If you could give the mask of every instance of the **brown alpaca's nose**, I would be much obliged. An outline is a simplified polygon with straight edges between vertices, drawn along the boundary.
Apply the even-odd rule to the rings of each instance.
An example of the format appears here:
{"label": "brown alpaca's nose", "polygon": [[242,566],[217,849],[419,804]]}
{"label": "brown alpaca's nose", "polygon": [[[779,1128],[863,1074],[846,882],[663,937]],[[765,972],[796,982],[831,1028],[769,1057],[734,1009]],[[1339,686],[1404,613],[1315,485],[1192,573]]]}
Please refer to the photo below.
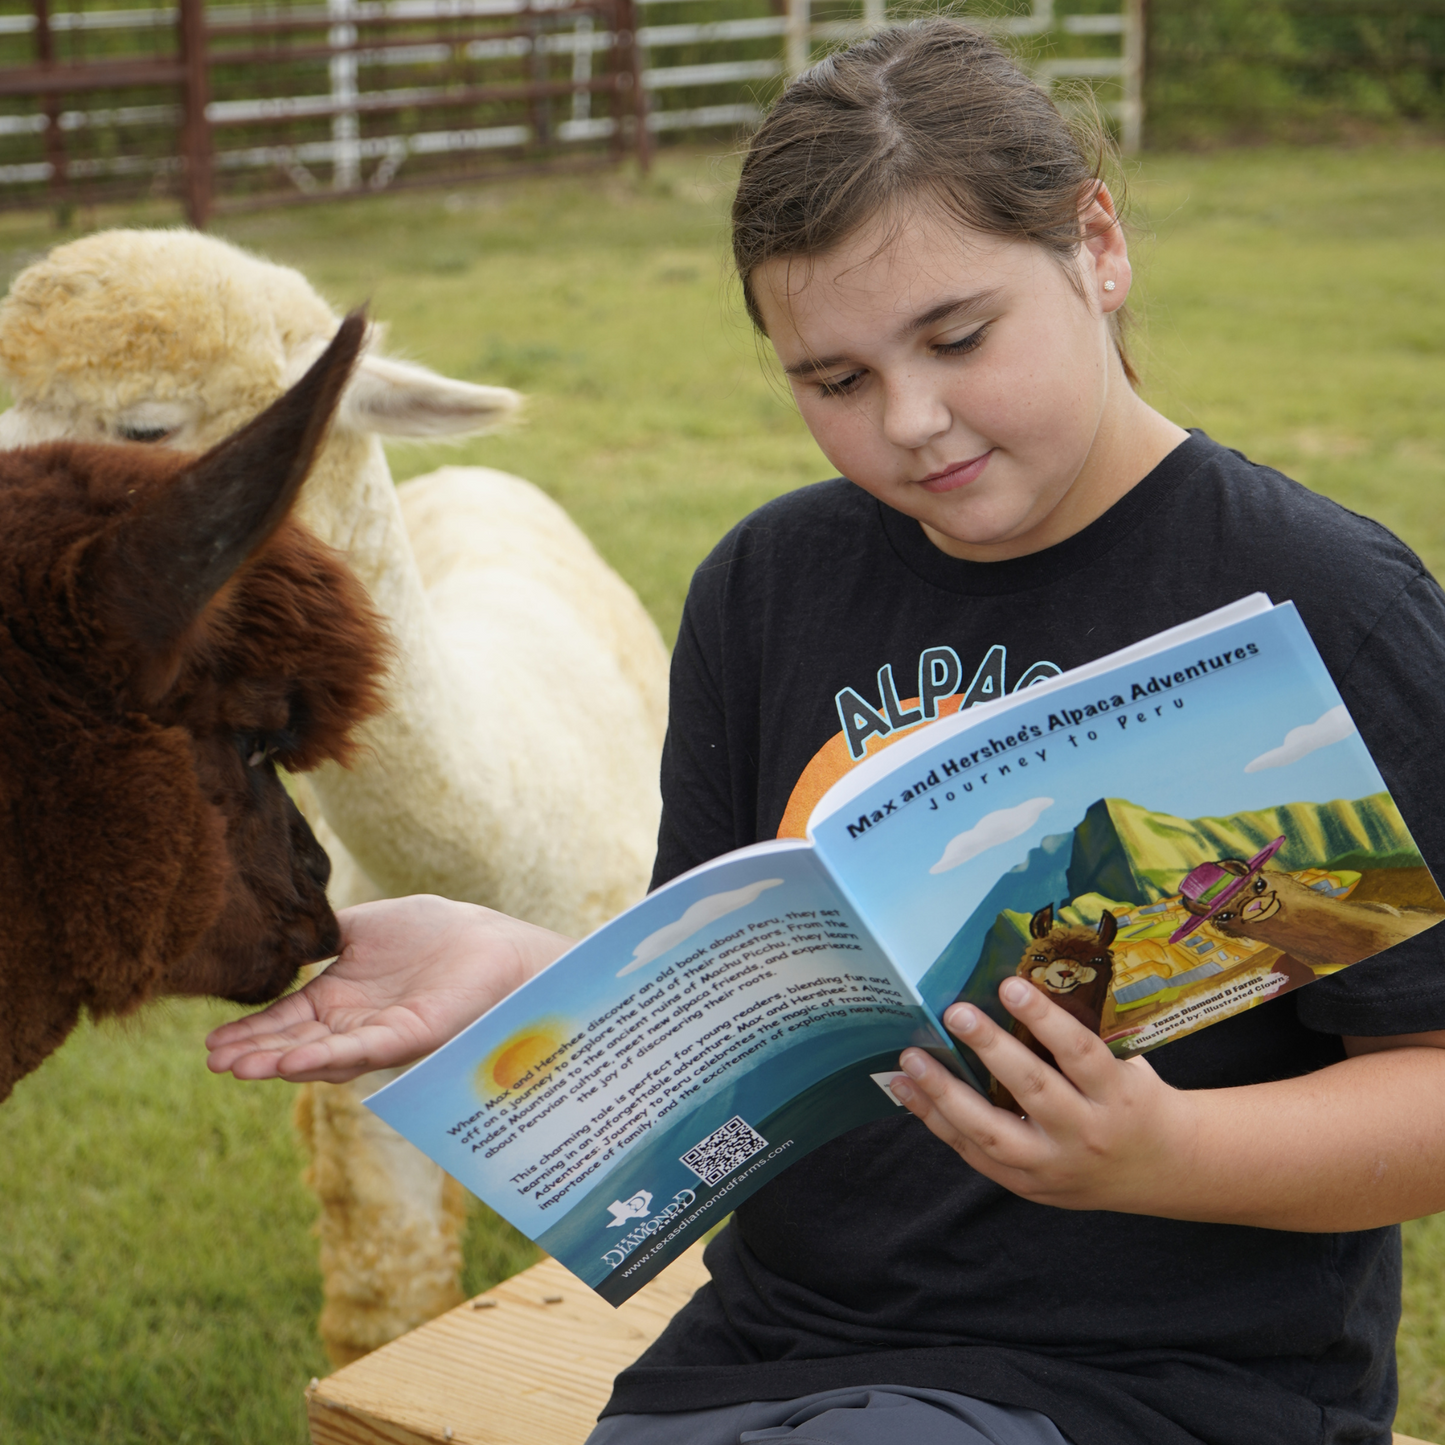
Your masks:
{"label": "brown alpaca's nose", "polygon": [[332,865],[328,855],[307,828],[307,845],[303,851],[302,862],[307,875],[324,891],[329,881],[332,870]]}
{"label": "brown alpaca's nose", "polygon": [[331,860],[316,838],[307,821],[288,796],[286,800],[288,810],[292,848],[295,861],[302,872],[324,892],[332,872]]}

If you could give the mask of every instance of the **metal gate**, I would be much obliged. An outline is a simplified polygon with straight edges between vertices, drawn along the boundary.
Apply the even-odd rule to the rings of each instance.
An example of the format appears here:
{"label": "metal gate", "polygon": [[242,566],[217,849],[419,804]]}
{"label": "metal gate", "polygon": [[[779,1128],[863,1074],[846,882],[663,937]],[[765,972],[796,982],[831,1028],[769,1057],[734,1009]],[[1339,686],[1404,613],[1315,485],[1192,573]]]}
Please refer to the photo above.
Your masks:
{"label": "metal gate", "polygon": [[[886,23],[885,0],[279,0],[250,6],[183,0],[171,7],[126,8],[134,0],[85,0],[65,11],[44,0],[0,0],[0,207],[85,204],[146,194],[180,196],[194,225],[204,225],[212,211],[496,175],[613,163],[629,153],[646,165],[653,136],[711,135],[754,125],[782,81],[827,50]],[[1002,0],[971,18],[1021,48],[1021,58],[1046,85],[1073,76],[1098,89],[1101,107],[1117,117],[1126,149],[1138,143],[1143,0]]]}

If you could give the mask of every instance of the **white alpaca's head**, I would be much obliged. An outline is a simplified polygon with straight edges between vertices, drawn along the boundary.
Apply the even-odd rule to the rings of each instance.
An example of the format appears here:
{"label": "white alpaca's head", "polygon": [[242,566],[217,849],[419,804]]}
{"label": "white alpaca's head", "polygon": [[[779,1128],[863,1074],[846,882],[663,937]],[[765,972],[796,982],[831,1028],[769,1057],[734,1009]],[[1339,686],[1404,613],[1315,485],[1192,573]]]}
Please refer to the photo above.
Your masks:
{"label": "white alpaca's head", "polygon": [[[215,238],[187,230],[111,230],[61,246],[19,274],[0,307],[0,373],[13,391],[14,405],[0,416],[0,448],[63,438],[161,444],[188,450],[206,449],[265,409],[299,377],[333,337],[340,320],[298,271],[270,263]],[[517,409],[520,398],[512,391],[451,380],[418,366],[379,357],[374,335],[336,414],[336,434],[437,437],[480,432]]]}

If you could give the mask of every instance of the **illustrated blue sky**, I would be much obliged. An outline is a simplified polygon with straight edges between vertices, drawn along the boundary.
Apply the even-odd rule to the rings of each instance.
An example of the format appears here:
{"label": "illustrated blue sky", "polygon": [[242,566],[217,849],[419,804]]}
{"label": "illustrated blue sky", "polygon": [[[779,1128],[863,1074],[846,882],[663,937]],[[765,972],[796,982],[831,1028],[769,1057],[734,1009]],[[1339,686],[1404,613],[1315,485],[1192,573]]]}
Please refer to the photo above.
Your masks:
{"label": "illustrated blue sky", "polygon": [[[1198,658],[1255,641],[1259,656],[1129,707],[1125,730],[1112,713],[1048,735],[1048,715],[1129,687],[1095,680],[1056,692],[951,739],[861,796],[818,829],[818,841],[908,976],[916,979],[932,962],[995,882],[1045,837],[1076,828],[1089,805],[1102,797],[1122,797],[1142,807],[1186,818],[1226,815],[1288,803],[1360,798],[1385,787],[1357,734],[1318,749],[1290,765],[1246,773],[1247,764],[1281,745],[1290,729],[1314,723],[1341,700],[1292,607],[1283,607],[1125,669],[1123,676],[1146,684],[1151,674],[1172,674]],[[845,825],[925,774],[944,757],[970,752],[990,737],[1016,733],[1025,721],[1039,723],[1046,737],[952,779],[854,840]],[[1025,832],[945,872],[931,873],[950,840],[993,812],[1044,797],[1054,800]],[[1000,778],[996,763],[1013,762],[1021,754],[1029,763]],[[971,794],[953,785],[973,779]]]}

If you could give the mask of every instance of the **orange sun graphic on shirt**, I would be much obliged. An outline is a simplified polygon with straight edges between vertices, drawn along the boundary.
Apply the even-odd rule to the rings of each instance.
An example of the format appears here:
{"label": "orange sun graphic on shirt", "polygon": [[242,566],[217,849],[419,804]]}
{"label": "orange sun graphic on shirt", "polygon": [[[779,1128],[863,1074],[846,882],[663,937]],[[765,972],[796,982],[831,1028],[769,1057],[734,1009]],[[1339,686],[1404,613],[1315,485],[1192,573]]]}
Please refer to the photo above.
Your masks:
{"label": "orange sun graphic on shirt", "polygon": [[[809,762],[795,784],[777,833],[778,838],[805,838],[808,818],[828,789],[861,761],[850,756],[845,735],[841,730],[825,743]],[[865,756],[869,757],[910,735],[928,723],[920,721],[894,730],[885,736],[873,735],[864,741]],[[936,714],[939,719],[952,715],[958,711],[965,697],[962,693],[936,700]],[[905,710],[917,709],[919,698],[900,700],[899,706]]]}
{"label": "orange sun graphic on shirt", "polygon": [[520,1028],[489,1053],[477,1067],[474,1080],[478,1093],[485,1097],[491,1097],[534,1082],[550,1073],[562,1060],[570,1034],[565,1021],[553,1018],[533,1021]]}

